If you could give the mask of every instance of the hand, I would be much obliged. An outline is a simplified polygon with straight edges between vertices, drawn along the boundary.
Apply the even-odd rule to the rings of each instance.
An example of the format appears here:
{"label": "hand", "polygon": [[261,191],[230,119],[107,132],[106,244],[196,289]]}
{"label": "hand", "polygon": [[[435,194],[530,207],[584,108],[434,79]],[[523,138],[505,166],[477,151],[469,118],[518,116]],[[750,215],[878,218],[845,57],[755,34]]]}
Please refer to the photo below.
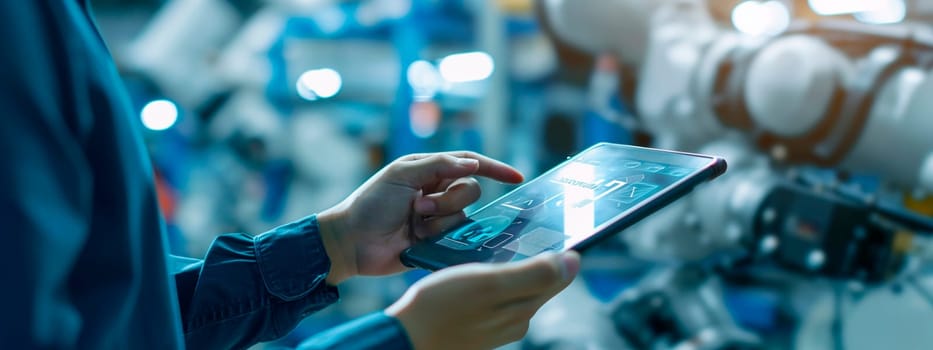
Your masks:
{"label": "hand", "polygon": [[471,264],[456,266],[441,270],[428,276],[416,283],[394,304],[384,312],[399,319],[416,349],[490,349],[522,338],[528,329],[530,319],[545,302],[569,285],[579,270],[579,255],[573,251],[562,254],[546,254],[522,261],[504,264]]}
{"label": "hand", "polygon": [[332,265],[327,281],[334,285],[354,275],[382,275],[400,272],[406,268],[399,261],[400,253],[418,240],[434,235],[464,219],[463,209],[478,199],[481,192],[478,182],[471,175],[478,175],[509,183],[520,183],[524,177],[516,170],[503,163],[472,152],[449,152],[445,153],[407,155],[398,159],[375,174],[344,201],[318,215],[322,239]]}

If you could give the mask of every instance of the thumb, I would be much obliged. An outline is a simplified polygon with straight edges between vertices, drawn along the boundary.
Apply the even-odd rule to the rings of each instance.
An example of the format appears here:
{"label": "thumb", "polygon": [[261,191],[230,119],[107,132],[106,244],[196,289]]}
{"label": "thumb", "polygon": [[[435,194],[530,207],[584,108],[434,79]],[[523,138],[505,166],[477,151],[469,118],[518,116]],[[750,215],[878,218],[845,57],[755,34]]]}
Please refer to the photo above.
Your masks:
{"label": "thumb", "polygon": [[559,285],[569,284],[574,278],[580,269],[580,255],[574,251],[569,251],[561,254],[546,253],[533,258],[507,265],[502,272],[502,280],[504,293],[512,297],[521,297],[534,296],[549,290]]}
{"label": "thumb", "polygon": [[415,188],[419,188],[426,185],[436,183],[443,179],[454,179],[469,176],[477,172],[479,168],[479,161],[471,158],[462,158],[456,157],[446,154],[435,154],[420,159],[399,161],[388,169],[388,175],[395,180]]}

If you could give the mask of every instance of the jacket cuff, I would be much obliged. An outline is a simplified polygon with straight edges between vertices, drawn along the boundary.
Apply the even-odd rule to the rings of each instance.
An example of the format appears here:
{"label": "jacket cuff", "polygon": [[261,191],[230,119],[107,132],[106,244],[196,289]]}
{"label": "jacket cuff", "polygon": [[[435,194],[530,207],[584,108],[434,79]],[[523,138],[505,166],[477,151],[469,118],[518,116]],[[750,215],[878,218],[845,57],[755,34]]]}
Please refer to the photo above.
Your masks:
{"label": "jacket cuff", "polygon": [[270,232],[256,237],[254,246],[256,259],[265,287],[270,294],[284,301],[294,301],[304,297],[323,284],[324,290],[322,301],[335,302],[339,296],[335,287],[327,285],[325,281],[331,266],[330,259],[321,257],[328,257],[321,238],[316,215],[312,215],[307,217],[276,228]]}

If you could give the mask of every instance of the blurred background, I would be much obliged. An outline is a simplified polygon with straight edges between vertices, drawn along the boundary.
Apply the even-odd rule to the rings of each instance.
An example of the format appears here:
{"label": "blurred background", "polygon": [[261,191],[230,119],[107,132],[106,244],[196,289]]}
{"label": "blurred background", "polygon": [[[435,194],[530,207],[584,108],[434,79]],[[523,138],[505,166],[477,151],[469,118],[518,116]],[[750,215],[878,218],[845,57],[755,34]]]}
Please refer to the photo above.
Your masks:
{"label": "blurred background", "polygon": [[[160,202],[175,255],[202,256],[215,235],[228,232],[257,233],[334,205],[385,164],[407,153],[470,149],[506,161],[533,177],[596,142],[607,141],[715,154],[728,158],[729,174],[585,254],[580,279],[538,314],[527,337],[507,349],[933,349],[933,281],[929,272],[933,179],[933,0],[92,0],[98,23],[130,91],[157,175]],[[341,302],[307,319],[288,337],[256,348],[294,345],[316,332],[389,305],[425,272],[413,271],[398,276],[354,279],[341,286]],[[510,190],[501,184],[484,183],[484,194],[473,210]]]}

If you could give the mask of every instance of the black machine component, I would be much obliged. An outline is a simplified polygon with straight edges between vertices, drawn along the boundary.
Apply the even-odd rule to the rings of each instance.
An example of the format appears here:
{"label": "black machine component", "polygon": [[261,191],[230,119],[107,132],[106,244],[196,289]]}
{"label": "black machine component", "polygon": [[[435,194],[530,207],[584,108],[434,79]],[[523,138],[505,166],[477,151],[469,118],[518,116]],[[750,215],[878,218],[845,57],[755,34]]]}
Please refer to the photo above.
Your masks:
{"label": "black machine component", "polygon": [[738,327],[722,302],[722,284],[710,269],[697,265],[684,265],[665,270],[659,270],[609,303],[608,313],[613,325],[629,344],[638,349],[726,349],[735,350],[763,348],[760,339]]}
{"label": "black machine component", "polygon": [[619,309],[626,312],[616,312],[611,315],[612,319],[618,330],[629,342],[639,348],[648,348],[659,339],[682,339],[687,337],[684,331],[677,321],[668,296],[659,291],[653,291],[619,303]]}
{"label": "black machine component", "polygon": [[783,267],[803,273],[842,279],[854,279],[870,283],[890,280],[900,271],[911,246],[911,240],[914,235],[933,231],[933,220],[918,216],[898,207],[885,205],[875,199],[838,186],[828,188],[798,183],[786,183],[776,187],[766,198],[756,212],[754,221],[755,243],[749,248],[755,260],[766,258]]}

